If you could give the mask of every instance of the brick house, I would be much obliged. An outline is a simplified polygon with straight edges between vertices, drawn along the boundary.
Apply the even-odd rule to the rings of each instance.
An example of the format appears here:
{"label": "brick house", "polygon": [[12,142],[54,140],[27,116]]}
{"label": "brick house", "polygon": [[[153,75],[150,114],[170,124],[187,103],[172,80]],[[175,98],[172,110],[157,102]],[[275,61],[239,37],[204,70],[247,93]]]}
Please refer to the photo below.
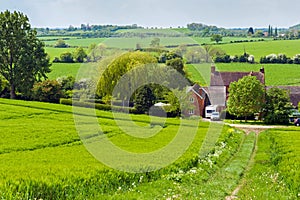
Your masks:
{"label": "brick house", "polygon": [[192,115],[200,116],[204,116],[205,108],[206,106],[210,104],[208,96],[208,93],[205,88],[202,87],[197,84],[187,88],[188,98],[189,103],[191,103],[192,107],[184,111],[184,115],[187,116],[194,116]]}

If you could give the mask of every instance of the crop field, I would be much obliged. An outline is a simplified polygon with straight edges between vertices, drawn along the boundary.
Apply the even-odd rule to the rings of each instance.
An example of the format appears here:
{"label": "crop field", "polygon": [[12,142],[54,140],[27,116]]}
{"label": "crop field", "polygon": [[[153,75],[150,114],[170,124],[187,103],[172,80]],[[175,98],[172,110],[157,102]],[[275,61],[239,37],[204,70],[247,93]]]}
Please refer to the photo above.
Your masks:
{"label": "crop field", "polygon": [[[74,118],[72,107],[60,105],[35,102],[16,101],[1,99],[0,104],[1,147],[0,152],[0,198],[5,199],[47,199],[51,198],[68,199],[80,199],[84,198],[95,199],[125,199],[130,198],[165,199],[176,195],[180,198],[197,197],[223,198],[235,188],[240,177],[251,156],[254,143],[254,135],[245,136],[242,132],[215,124],[209,128],[209,123],[202,122],[198,125],[195,120],[183,119],[183,123],[187,130],[196,126],[198,131],[189,148],[174,164],[154,172],[133,174],[117,171],[109,168],[97,161],[84,147],[75,129]],[[131,136],[122,131],[117,125],[111,112],[97,111],[96,114],[105,136],[114,144],[120,148],[132,152],[141,153],[150,152],[160,149],[172,141],[179,129],[179,119],[168,119],[160,132],[154,136],[144,139]],[[149,127],[150,118],[148,116],[132,115],[133,122],[142,127]],[[75,114],[80,116],[87,120],[91,117],[85,108],[76,110]],[[206,149],[201,148],[204,138],[208,145]],[[187,139],[191,137],[189,131],[182,135]],[[160,124],[159,118],[154,118],[155,124]],[[221,129],[220,137],[215,133]],[[119,115],[119,120],[123,120],[122,115]],[[86,127],[90,126],[87,122]]]}
{"label": "crop field", "polygon": [[252,164],[252,167],[245,177],[244,184],[239,192],[237,196],[242,199],[244,199],[250,196],[254,199],[295,199],[299,198],[300,192],[300,156],[299,158],[300,148],[299,127],[294,128],[276,129],[266,131],[260,134],[258,142],[258,150]]}
{"label": "crop field", "polygon": [[275,41],[271,40],[265,40],[267,41],[257,42],[235,43],[231,44],[227,44],[217,45],[219,47],[224,50],[227,54],[232,55],[241,55],[244,53],[244,49],[248,54],[254,55],[256,61],[259,61],[261,57],[266,56],[270,54],[278,54],[282,53],[287,55],[288,57],[292,57],[296,55],[296,54],[300,54],[300,40],[279,40]]}
{"label": "crop field", "polygon": [[[269,86],[300,86],[300,77],[299,73],[295,73],[300,70],[300,65],[288,64],[259,64],[237,63],[215,63],[217,70],[222,71],[239,72],[237,71],[244,72],[259,71],[262,66],[264,66],[265,70],[266,85]],[[197,82],[204,86],[209,85],[210,81],[210,70],[211,64],[194,64],[192,65],[187,65],[187,70],[190,75],[192,80]]]}

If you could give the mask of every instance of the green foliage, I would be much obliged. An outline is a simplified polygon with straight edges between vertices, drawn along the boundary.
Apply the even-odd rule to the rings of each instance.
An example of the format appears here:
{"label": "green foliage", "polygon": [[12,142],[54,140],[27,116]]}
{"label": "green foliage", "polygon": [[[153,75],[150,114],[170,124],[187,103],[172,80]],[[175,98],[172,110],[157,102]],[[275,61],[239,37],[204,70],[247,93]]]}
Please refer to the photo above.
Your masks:
{"label": "green foliage", "polygon": [[261,111],[264,101],[264,88],[262,84],[257,79],[255,76],[245,76],[237,82],[235,82],[231,83],[229,88],[228,109],[229,113],[234,115],[238,117],[245,117],[245,121],[250,116]]}
{"label": "green foliage", "polygon": [[67,48],[70,46],[67,44],[66,43],[63,39],[59,39],[54,46],[56,48]]}
{"label": "green foliage", "polygon": [[268,124],[289,124],[289,116],[291,113],[293,107],[290,102],[290,97],[287,91],[286,90],[274,87],[268,90],[266,96],[266,101],[264,107],[264,122]]}
{"label": "green foliage", "polygon": [[153,38],[155,39],[151,40],[150,47],[159,47],[160,45],[160,38]]}
{"label": "green foliage", "polygon": [[54,102],[58,103],[60,98],[63,97],[63,92],[61,86],[61,85],[58,81],[54,80],[46,80],[42,82],[35,83],[32,90],[33,91],[32,96],[33,99],[36,100],[46,102]]}
{"label": "green foliage", "polygon": [[191,94],[186,92],[186,89],[181,90],[177,88],[170,91],[165,95],[165,99],[167,100],[170,105],[171,106],[166,106],[165,109],[168,113],[171,113],[176,116],[184,116],[185,112],[188,112],[188,110],[195,109],[195,106],[191,103],[189,99],[191,96]]}
{"label": "green foliage", "polygon": [[82,47],[77,47],[79,48],[76,48],[73,54],[73,57],[75,61],[80,63],[84,62],[84,61],[87,57],[87,53],[85,51]]}
{"label": "green foliage", "polygon": [[1,93],[5,91],[3,90],[7,90],[8,92],[9,88],[9,84],[7,80],[5,79],[0,75],[0,96],[3,94]]}
{"label": "green foliage", "polygon": [[43,78],[47,78],[46,74],[50,72],[50,68],[49,59],[44,49],[44,44],[37,39],[36,32],[30,26],[28,17],[21,13],[16,11],[12,13],[10,11],[0,12],[0,74],[9,82],[11,98],[16,98],[16,91],[22,92],[26,95],[31,89],[35,81]]}
{"label": "green foliage", "polygon": [[151,88],[148,85],[144,85],[146,86],[143,86],[138,89],[137,89],[134,100],[134,105],[138,113],[148,113],[150,108],[154,105],[154,101],[156,98]]}
{"label": "green foliage", "polygon": [[73,63],[74,61],[73,54],[69,52],[64,52],[66,53],[62,53],[60,56],[60,62],[67,63]]}
{"label": "green foliage", "polygon": [[170,66],[180,73],[184,75],[185,74],[184,69],[184,63],[182,59],[180,58],[173,58],[175,59],[167,60],[166,65],[169,66]]}
{"label": "green foliage", "polygon": [[217,42],[215,43],[218,43],[223,40],[223,37],[219,34],[214,34],[213,36],[212,34],[211,41]]}
{"label": "green foliage", "polygon": [[126,73],[132,69],[137,67],[141,67],[146,64],[153,63],[157,63],[157,60],[151,55],[147,53],[139,52],[128,52],[130,53],[126,53],[115,59],[112,63],[108,65],[105,71],[104,71],[98,84],[97,90],[97,94],[102,97],[106,96],[107,95],[112,95],[113,90],[115,87],[120,78]]}

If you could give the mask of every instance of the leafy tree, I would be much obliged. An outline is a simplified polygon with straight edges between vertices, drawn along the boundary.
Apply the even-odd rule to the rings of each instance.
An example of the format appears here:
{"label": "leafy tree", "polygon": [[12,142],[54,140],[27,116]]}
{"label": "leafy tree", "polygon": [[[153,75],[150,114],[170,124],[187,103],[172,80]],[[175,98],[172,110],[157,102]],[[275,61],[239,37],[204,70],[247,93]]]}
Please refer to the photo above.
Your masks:
{"label": "leafy tree", "polygon": [[274,87],[269,90],[268,91],[266,97],[266,102],[264,108],[264,122],[268,124],[289,124],[289,116],[291,113],[292,106],[288,92],[286,90]]}
{"label": "leafy tree", "polygon": [[73,54],[73,57],[76,61],[80,63],[84,62],[84,58],[85,59],[87,58],[87,54],[82,47],[77,47],[79,48],[76,48]]}
{"label": "leafy tree", "polygon": [[219,56],[225,55],[225,52],[219,48],[214,47],[211,45],[204,45],[203,47],[204,51],[204,55],[205,61],[206,63],[210,63],[214,57]]}
{"label": "leafy tree", "polygon": [[16,96],[16,92],[23,92],[24,94],[29,92],[35,82],[43,78],[47,78],[46,74],[50,72],[50,68],[49,59],[44,49],[44,43],[38,40],[36,31],[31,28],[28,17],[20,12],[14,12],[6,11],[0,13],[0,74],[9,82],[10,88],[10,97],[15,100]]}
{"label": "leafy tree", "polygon": [[136,109],[138,113],[144,113],[149,112],[149,110],[154,104],[155,96],[151,88],[147,85],[145,85],[137,90],[134,101],[134,106]]}
{"label": "leafy tree", "polygon": [[60,39],[59,39],[54,46],[54,47],[59,48],[67,48],[70,46],[67,44],[66,43],[64,40]]}
{"label": "leafy tree", "polygon": [[257,79],[255,76],[245,76],[237,82],[234,82],[230,84],[229,91],[229,98],[227,104],[229,113],[234,115],[238,117],[245,117],[245,121],[247,121],[247,117],[251,116],[252,115],[261,111],[264,101],[264,88],[262,84]]}
{"label": "leafy tree", "polygon": [[46,81],[36,83],[34,86],[32,90],[33,92],[32,96],[34,100],[42,101],[47,102],[53,102],[57,103],[62,96],[63,98],[63,93],[61,88],[61,84],[58,81],[54,80],[44,80]]}
{"label": "leafy tree", "polygon": [[218,43],[223,40],[222,36],[219,34],[214,34],[213,36],[212,34],[211,41],[216,41],[214,42]]}
{"label": "leafy tree", "polygon": [[5,93],[5,89],[7,92],[9,88],[9,84],[7,80],[0,75],[0,96],[4,95],[2,94]]}
{"label": "leafy tree", "polygon": [[60,61],[66,63],[70,63],[74,62],[74,59],[72,53],[68,52],[64,52],[66,53],[62,53],[60,56]]}
{"label": "leafy tree", "polygon": [[107,95],[112,95],[113,90],[115,87],[119,79],[125,74],[129,71],[136,67],[151,63],[157,63],[157,62],[156,58],[149,54],[144,52],[140,52],[138,51],[136,52],[132,52],[126,53],[117,58],[107,66],[106,70],[103,73],[100,80],[99,80],[97,89],[97,93],[100,97],[104,97]]}
{"label": "leafy tree", "polygon": [[182,59],[180,58],[173,58],[175,59],[168,60],[166,63],[167,66],[171,66],[172,67],[180,73],[184,75],[185,74],[184,69],[184,63]]}
{"label": "leafy tree", "polygon": [[153,47],[159,47],[160,45],[160,38],[155,38],[151,41],[150,46]]}

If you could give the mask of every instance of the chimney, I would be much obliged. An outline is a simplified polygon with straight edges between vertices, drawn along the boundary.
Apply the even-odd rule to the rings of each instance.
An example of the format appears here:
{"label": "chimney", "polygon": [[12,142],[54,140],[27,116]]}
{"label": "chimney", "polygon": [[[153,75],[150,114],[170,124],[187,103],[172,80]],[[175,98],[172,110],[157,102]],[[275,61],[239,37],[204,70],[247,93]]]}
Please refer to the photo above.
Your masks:
{"label": "chimney", "polygon": [[216,68],[213,64],[211,67],[211,73],[215,73],[216,72]]}
{"label": "chimney", "polygon": [[262,67],[260,70],[260,72],[264,74],[265,72],[265,70],[263,66]]}

